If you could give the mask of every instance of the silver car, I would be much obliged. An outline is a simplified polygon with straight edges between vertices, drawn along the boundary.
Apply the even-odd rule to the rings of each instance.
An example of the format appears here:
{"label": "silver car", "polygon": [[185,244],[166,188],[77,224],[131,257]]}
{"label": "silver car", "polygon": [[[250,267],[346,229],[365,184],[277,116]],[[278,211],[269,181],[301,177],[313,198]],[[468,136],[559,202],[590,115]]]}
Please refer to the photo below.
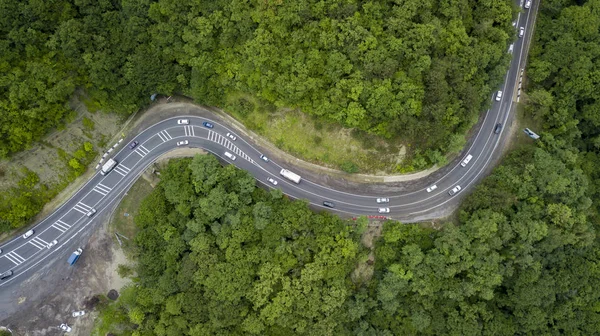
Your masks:
{"label": "silver car", "polygon": [[389,203],[389,198],[377,198],[376,201],[378,203]]}

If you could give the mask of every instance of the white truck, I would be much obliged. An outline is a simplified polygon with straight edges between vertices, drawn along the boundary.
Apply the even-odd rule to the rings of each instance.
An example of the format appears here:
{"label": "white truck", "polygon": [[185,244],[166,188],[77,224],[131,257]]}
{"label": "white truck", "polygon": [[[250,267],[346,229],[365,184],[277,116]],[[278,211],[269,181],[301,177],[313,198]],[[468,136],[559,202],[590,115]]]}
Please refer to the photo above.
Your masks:
{"label": "white truck", "polygon": [[302,177],[286,169],[282,169],[280,173],[282,176],[296,183],[300,183]]}
{"label": "white truck", "polygon": [[101,175],[105,175],[111,171],[117,164],[117,163],[118,162],[111,158],[101,167]]}

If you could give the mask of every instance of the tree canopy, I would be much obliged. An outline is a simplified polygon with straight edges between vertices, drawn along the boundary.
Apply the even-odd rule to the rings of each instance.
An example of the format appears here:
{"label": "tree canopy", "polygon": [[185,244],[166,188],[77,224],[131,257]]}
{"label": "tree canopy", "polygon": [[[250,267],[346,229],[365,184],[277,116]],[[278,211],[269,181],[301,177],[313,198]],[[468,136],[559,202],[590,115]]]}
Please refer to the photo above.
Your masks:
{"label": "tree canopy", "polygon": [[210,1],[137,0],[103,1],[68,0],[28,1],[7,0],[2,2],[3,16],[0,20],[0,126],[0,156],[22,149],[61,122],[68,110],[65,103],[77,87],[81,87],[106,110],[127,114],[146,104],[151,93],[184,93],[203,103],[226,107],[228,97],[244,94],[271,106],[294,108],[372,133],[389,137],[401,135],[415,141],[418,147],[450,151],[447,138],[462,135],[485,107],[489,93],[500,83],[509,58],[504,49],[515,34],[510,23],[514,12],[511,0],[469,2],[465,0],[329,0],[263,1],[218,0]]}

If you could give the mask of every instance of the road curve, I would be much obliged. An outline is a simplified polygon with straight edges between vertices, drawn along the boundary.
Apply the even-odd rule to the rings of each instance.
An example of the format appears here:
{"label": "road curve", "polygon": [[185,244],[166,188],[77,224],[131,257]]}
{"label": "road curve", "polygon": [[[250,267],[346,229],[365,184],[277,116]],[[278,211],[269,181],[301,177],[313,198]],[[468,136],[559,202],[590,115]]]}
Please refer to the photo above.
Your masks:
{"label": "road curve", "polygon": [[[65,260],[58,265],[66,268],[66,258],[77,246],[82,234],[95,223],[95,219],[113,207],[147,167],[164,154],[176,148],[179,141],[188,140],[188,144],[183,146],[201,148],[215,155],[225,162],[246,170],[265,186],[278,188],[291,197],[308,200],[313,207],[327,209],[347,216],[370,215],[380,215],[407,222],[428,218],[435,218],[440,209],[451,203],[457,204],[459,196],[479,181],[491,162],[503,138],[508,132],[505,126],[498,135],[493,130],[498,123],[506,126],[516,95],[517,89],[533,28],[532,18],[539,3],[535,2],[531,9],[520,14],[515,27],[525,27],[525,36],[514,41],[513,57],[502,88],[504,94],[500,102],[494,101],[495,93],[491,98],[492,108],[487,111],[480,128],[465,153],[474,156],[464,168],[459,162],[433,184],[438,187],[429,193],[425,188],[414,191],[390,195],[358,194],[330,188],[304,178],[297,184],[284,178],[280,174],[282,167],[273,160],[265,161],[261,159],[261,151],[238,135],[235,141],[225,135],[234,132],[225,125],[206,118],[184,115],[163,120],[145,129],[134,138],[140,144],[132,150],[125,146],[113,156],[119,164],[106,176],[97,173],[68,200],[46,218],[34,226],[35,234],[28,238],[16,237],[0,246],[0,273],[12,270],[14,275],[0,282],[0,310],[11,304],[10,291],[51,261],[59,257]],[[452,197],[448,192],[458,184],[463,189]],[[335,203],[335,208],[331,209],[323,206],[323,200]],[[379,204],[375,201],[380,197],[389,198],[389,203]],[[237,160],[232,161],[224,155],[226,151],[235,155]],[[189,125],[179,125],[177,119],[189,119]],[[86,215],[92,207],[98,212],[91,218]],[[391,212],[382,214],[377,211],[381,207],[389,208]],[[47,248],[48,243],[58,239],[58,245]],[[207,128],[202,124],[207,121],[213,124],[214,128]],[[279,183],[275,186],[266,180],[271,177]]]}

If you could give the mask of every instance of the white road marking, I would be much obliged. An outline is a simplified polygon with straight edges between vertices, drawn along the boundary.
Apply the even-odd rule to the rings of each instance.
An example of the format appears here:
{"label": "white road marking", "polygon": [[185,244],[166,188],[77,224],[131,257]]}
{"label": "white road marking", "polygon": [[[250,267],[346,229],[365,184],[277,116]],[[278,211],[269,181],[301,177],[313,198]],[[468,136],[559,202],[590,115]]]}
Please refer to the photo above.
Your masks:
{"label": "white road marking", "polygon": [[5,257],[16,265],[19,265],[25,261],[27,260],[16,253],[17,252],[12,251],[3,256]]}
{"label": "white road marking", "polygon": [[121,164],[120,164],[113,169],[113,170],[122,176],[126,176],[129,172],[131,169]]}

